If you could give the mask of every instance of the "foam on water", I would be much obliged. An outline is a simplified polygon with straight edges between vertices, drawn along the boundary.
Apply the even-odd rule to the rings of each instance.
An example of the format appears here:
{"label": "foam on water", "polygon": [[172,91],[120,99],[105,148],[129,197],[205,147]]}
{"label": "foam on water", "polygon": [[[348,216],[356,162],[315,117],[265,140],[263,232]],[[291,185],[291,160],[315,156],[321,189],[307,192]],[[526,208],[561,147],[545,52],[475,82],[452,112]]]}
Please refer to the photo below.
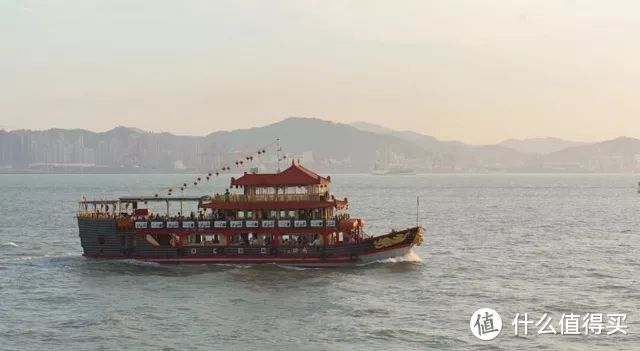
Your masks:
{"label": "foam on water", "polygon": [[422,259],[411,249],[406,255],[389,258],[378,260],[364,264],[361,265],[363,266],[370,265],[372,264],[387,263],[422,263]]}
{"label": "foam on water", "polygon": [[155,262],[151,262],[138,260],[130,259],[117,259],[119,260],[105,261],[102,262],[113,262],[122,263],[128,265],[143,267],[162,267],[162,264]]}
{"label": "foam on water", "polygon": [[311,269],[311,268],[288,265],[284,265],[278,264],[276,266],[283,269],[288,270],[293,270],[300,271],[307,270]]}

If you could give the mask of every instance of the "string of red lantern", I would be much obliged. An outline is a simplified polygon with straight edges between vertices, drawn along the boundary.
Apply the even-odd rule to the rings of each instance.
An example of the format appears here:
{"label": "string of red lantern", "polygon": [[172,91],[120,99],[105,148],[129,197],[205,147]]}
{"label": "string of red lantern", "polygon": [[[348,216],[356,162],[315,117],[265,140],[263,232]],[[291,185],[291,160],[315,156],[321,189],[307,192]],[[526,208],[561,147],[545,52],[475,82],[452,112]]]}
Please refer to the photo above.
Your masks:
{"label": "string of red lantern", "polygon": [[[264,146],[253,152],[246,154],[239,159],[235,161],[236,169],[241,167],[245,164],[245,160],[247,165],[254,160],[254,157],[258,157],[264,155],[267,149],[279,142],[277,140]],[[205,180],[210,181],[215,175],[216,177],[225,172],[231,171],[231,166],[226,165],[218,169],[211,170],[204,175]],[[198,176],[193,182],[194,187],[197,187],[202,180],[202,176]],[[187,182],[183,182],[183,183],[179,188],[181,193],[185,191],[188,185]],[[167,196],[171,196],[175,193],[172,188],[168,188],[167,192]],[[154,197],[157,198],[159,197],[159,193],[155,193]]]}

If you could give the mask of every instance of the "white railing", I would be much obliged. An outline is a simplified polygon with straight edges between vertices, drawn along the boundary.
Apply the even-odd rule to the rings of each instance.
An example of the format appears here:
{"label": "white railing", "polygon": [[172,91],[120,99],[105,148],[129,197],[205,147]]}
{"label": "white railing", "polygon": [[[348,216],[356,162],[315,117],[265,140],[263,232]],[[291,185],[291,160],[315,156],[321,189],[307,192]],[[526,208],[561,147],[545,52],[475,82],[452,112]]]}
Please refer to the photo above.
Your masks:
{"label": "white railing", "polygon": [[329,227],[331,228],[336,227],[337,220],[333,219],[324,220],[320,219],[306,220],[293,220],[289,219],[277,220],[216,220],[212,221],[204,220],[183,220],[161,221],[156,219],[151,221],[139,220],[135,221],[134,227],[137,229],[177,229],[181,228],[188,229],[207,229],[214,228],[218,229],[233,228],[275,228],[276,226],[280,228],[316,228]]}

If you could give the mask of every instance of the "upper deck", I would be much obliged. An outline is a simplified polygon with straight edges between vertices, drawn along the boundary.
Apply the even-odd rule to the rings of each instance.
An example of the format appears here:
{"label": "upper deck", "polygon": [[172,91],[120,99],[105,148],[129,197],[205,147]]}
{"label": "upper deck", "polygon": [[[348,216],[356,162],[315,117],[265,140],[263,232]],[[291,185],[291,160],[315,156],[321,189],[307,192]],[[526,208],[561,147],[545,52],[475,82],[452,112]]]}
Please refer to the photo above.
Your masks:
{"label": "upper deck", "polygon": [[337,200],[329,191],[330,177],[323,177],[303,167],[299,162],[293,161],[290,167],[279,173],[246,173],[238,179],[231,178],[230,188],[243,189],[242,193],[232,193],[228,191],[224,195],[217,194],[201,201],[201,208],[223,209],[251,209],[255,210],[266,209],[325,209],[329,208],[344,209],[348,203],[347,199]]}
{"label": "upper deck", "polygon": [[[327,220],[344,215],[348,205],[348,199],[337,199],[329,192],[330,177],[323,177],[305,168],[294,161],[288,169],[278,173],[246,173],[238,179],[231,178],[230,186],[233,191],[226,190],[224,194],[207,195],[200,197],[132,197],[122,197],[116,200],[81,201],[78,217],[111,218],[153,216],[161,216],[165,218],[178,217],[184,218],[195,217],[216,219],[275,220],[289,219],[294,220]],[[180,210],[172,214],[171,207],[175,209],[177,204]],[[186,211],[192,214],[185,214],[184,202],[188,203]],[[161,206],[150,206],[157,203]],[[241,189],[242,193],[234,189]]]}

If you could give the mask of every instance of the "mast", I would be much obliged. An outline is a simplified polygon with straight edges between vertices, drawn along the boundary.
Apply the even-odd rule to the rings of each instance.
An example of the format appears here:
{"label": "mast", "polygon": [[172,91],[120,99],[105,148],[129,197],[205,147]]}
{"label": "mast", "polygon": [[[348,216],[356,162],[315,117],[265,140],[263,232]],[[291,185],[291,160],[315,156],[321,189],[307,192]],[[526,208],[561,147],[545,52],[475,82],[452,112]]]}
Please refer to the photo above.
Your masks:
{"label": "mast", "polygon": [[419,226],[419,207],[420,203],[419,200],[419,196],[417,196],[416,199],[416,226]]}
{"label": "mast", "polygon": [[276,140],[277,145],[276,149],[277,153],[277,173],[279,173],[281,172],[280,165],[280,153],[281,149],[279,141],[280,142],[279,136]]}

